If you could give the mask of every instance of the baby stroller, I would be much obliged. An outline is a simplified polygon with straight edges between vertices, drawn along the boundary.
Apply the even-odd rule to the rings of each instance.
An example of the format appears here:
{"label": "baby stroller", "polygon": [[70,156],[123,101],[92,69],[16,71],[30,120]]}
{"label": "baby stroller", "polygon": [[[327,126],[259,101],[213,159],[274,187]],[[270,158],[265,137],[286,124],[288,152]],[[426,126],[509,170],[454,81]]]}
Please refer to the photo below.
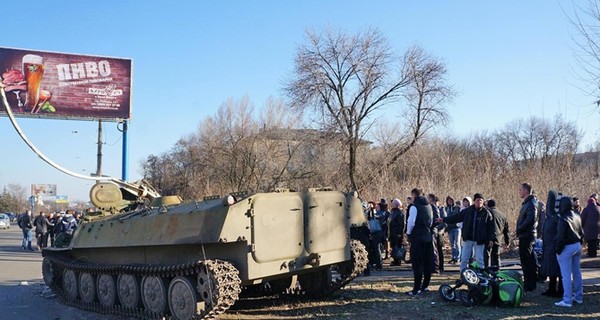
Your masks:
{"label": "baby stroller", "polygon": [[[441,285],[439,289],[439,293],[443,300],[447,302],[451,302],[455,301],[457,297],[465,306],[470,307],[477,305],[489,304],[493,302],[503,306],[519,306],[523,295],[523,282],[521,274],[515,270],[501,270],[496,266],[485,268],[480,268],[477,262],[472,262],[466,269],[461,272],[461,276],[454,286],[446,284]],[[467,289],[458,289],[464,285]]]}

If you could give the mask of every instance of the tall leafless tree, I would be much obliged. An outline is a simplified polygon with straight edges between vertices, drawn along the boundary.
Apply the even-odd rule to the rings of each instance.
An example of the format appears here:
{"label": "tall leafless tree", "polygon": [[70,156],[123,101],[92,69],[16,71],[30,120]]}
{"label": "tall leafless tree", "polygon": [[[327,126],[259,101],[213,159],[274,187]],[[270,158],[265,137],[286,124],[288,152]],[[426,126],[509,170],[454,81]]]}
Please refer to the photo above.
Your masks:
{"label": "tall leafless tree", "polygon": [[531,164],[540,165],[543,169],[550,161],[562,160],[561,156],[566,155],[571,156],[576,153],[582,134],[578,129],[575,123],[569,121],[557,114],[553,120],[536,117],[531,117],[527,119],[516,119],[508,123],[505,127],[497,132],[494,138],[497,147],[496,150],[502,159],[507,159],[518,165],[515,169],[520,170]]}
{"label": "tall leafless tree", "polygon": [[573,45],[573,49],[577,68],[575,72],[581,83],[578,87],[583,91],[596,99],[595,103],[600,107],[600,1],[596,0],[586,0],[588,1],[577,2],[573,1],[573,6],[572,11],[566,12],[568,18],[576,32],[572,35]]}
{"label": "tall leafless tree", "polygon": [[445,120],[447,116],[441,105],[453,95],[451,88],[447,86],[444,78],[446,71],[444,64],[427,54],[422,48],[414,47],[408,50],[402,58],[393,56],[387,39],[378,30],[371,29],[352,35],[329,30],[322,33],[308,31],[305,44],[299,46],[295,59],[294,73],[285,85],[284,89],[293,107],[302,110],[315,110],[319,116],[321,130],[342,134],[343,142],[347,147],[347,157],[349,185],[352,189],[358,190],[358,184],[355,176],[358,150],[363,139],[371,127],[378,110],[387,105],[401,106],[401,100],[405,99],[410,111],[406,113],[410,119],[413,139],[402,145],[398,145],[391,160],[392,164],[416,143],[427,129],[431,121]]}
{"label": "tall leafless tree", "polygon": [[196,132],[180,138],[170,150],[159,155],[151,155],[141,163],[142,173],[145,178],[164,194],[176,194],[186,198],[196,198],[201,195],[216,194],[245,190],[254,191],[268,191],[278,187],[291,187],[297,179],[303,180],[316,174],[311,172],[310,162],[297,155],[301,149],[305,151],[308,140],[292,127],[298,120],[281,101],[269,99],[258,115],[247,97],[238,100],[229,99],[219,107],[215,115],[209,116],[201,121]]}
{"label": "tall leafless tree", "polygon": [[23,210],[27,208],[28,190],[28,188],[22,185],[15,183],[12,183],[8,184],[7,189],[8,193],[12,195],[12,196],[15,201],[15,203],[17,210]]}

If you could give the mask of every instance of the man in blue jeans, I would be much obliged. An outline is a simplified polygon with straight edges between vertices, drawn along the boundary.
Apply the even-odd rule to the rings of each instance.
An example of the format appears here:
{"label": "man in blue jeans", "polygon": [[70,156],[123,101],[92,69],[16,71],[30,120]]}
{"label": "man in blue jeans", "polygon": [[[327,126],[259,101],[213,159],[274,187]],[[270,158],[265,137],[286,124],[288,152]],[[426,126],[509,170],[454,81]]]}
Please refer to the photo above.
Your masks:
{"label": "man in blue jeans", "polygon": [[[449,240],[452,251],[452,258],[449,262],[453,264],[457,263],[460,259],[461,253],[461,230],[457,223],[451,223],[453,224],[448,224],[446,228],[448,233]],[[455,215],[460,212],[460,206],[456,205],[453,197],[447,195],[446,202],[446,206],[444,207],[445,215],[446,217]]]}
{"label": "man in blue jeans", "polygon": [[463,246],[460,267],[460,271],[466,269],[469,261],[473,253],[478,264],[482,267],[484,266],[484,251],[486,246],[492,246],[495,238],[495,232],[493,216],[484,205],[484,199],[482,194],[476,193],[473,198],[474,204],[463,210],[458,214],[449,217],[437,219],[439,222],[452,223],[457,223],[462,222],[462,232]]}
{"label": "man in blue jeans", "polygon": [[27,249],[31,251],[35,251],[34,250],[31,245],[32,239],[32,231],[31,231],[33,227],[32,222],[32,214],[30,210],[27,210],[18,220],[18,224],[21,229],[23,234],[22,249],[25,250]]}

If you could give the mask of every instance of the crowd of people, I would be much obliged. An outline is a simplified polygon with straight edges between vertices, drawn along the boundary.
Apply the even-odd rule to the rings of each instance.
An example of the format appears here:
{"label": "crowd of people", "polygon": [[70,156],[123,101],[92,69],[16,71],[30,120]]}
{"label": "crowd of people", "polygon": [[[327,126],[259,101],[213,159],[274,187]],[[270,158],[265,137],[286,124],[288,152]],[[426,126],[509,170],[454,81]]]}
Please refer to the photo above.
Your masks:
{"label": "crowd of people", "polygon": [[[451,247],[449,264],[460,264],[460,271],[464,270],[473,261],[480,267],[501,266],[500,253],[511,245],[511,230],[506,214],[500,210],[495,199],[486,199],[480,192],[457,201],[451,196],[447,196],[443,205],[435,194],[426,194],[416,187],[406,199],[406,207],[398,197],[391,201],[389,210],[386,198],[376,202],[362,202],[368,224],[368,237],[369,265],[364,275],[369,275],[372,269],[381,270],[384,259],[391,258],[390,266],[399,266],[404,262],[411,263],[414,279],[412,290],[405,293],[410,296],[416,296],[427,292],[432,274],[444,271],[444,246],[446,233]],[[600,227],[600,206],[597,195],[590,196],[584,209],[580,205],[577,197],[572,198],[550,191],[547,204],[536,197],[530,184],[524,183],[517,190],[522,201],[514,230],[518,244],[518,252],[523,274],[525,292],[535,291],[539,279],[548,279],[548,288],[542,295],[562,298],[555,306],[570,307],[574,303],[582,303],[583,294],[580,264],[583,240],[587,243],[588,257],[596,257]],[[535,253],[536,244],[542,247],[541,260]],[[409,248],[409,259],[405,258],[407,244]]]}
{"label": "crowd of people", "polygon": [[[48,240],[50,240],[50,245],[54,247],[64,247],[69,243],[75,229],[83,217],[82,213],[76,212],[73,210],[67,210],[64,212],[51,212],[47,215],[45,211],[40,211],[38,215],[34,217],[30,209],[18,216],[17,223],[23,232],[22,250],[39,251],[48,246]],[[34,235],[36,240],[36,247],[35,250],[32,246]]]}

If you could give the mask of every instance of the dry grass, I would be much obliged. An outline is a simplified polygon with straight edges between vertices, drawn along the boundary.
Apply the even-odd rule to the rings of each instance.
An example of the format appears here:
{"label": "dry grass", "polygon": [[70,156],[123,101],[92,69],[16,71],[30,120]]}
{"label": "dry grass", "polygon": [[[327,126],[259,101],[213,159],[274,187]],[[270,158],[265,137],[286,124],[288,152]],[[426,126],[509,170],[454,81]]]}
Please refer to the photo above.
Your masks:
{"label": "dry grass", "polygon": [[539,285],[537,291],[528,294],[524,299],[521,308],[505,308],[490,306],[480,306],[473,308],[466,308],[460,302],[448,303],[442,301],[437,292],[439,285],[445,283],[453,283],[458,273],[448,273],[432,278],[431,292],[416,298],[407,297],[404,293],[412,288],[412,279],[410,271],[383,271],[380,276],[358,278],[349,286],[324,300],[313,300],[285,297],[269,297],[240,300],[222,319],[313,319],[317,318],[330,319],[496,319],[600,319],[600,287],[585,287],[584,304],[568,309],[555,307],[552,303],[558,300],[539,295],[546,288],[545,284]]}

